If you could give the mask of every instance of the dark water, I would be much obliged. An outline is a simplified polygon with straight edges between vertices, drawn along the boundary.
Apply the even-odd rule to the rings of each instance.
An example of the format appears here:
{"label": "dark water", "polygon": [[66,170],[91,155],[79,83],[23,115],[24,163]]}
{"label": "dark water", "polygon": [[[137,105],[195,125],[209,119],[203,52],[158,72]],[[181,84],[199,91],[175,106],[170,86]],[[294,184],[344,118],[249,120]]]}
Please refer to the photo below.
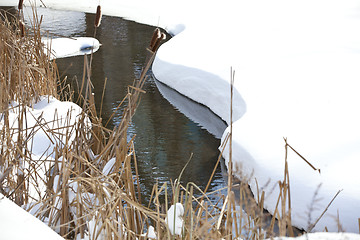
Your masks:
{"label": "dark water", "polygon": [[[182,183],[193,182],[204,189],[211,175],[219,154],[218,148],[220,141],[197,123],[191,120],[179,111],[176,106],[194,119],[206,119],[206,125],[214,130],[214,134],[219,136],[226,125],[206,108],[191,101],[152,78],[145,84],[144,89],[147,93],[142,96],[141,102],[133,119],[132,125],[129,130],[130,135],[136,134],[135,143],[142,194],[149,197],[153,186],[157,181],[161,184],[177,178],[192,154],[192,159],[182,177]],[[97,31],[96,37],[102,44],[101,48],[93,55],[92,80],[97,103],[99,107],[105,78],[108,78],[103,105],[103,118],[106,122],[109,116],[122,100],[127,92],[128,85],[132,84],[134,78],[138,77],[146,59],[146,48],[152,35],[154,27],[139,24],[119,18],[103,16],[101,24]],[[93,36],[94,32],[93,21],[94,23],[94,14],[53,11],[41,9],[37,12],[44,17],[43,29],[56,34],[68,36]],[[60,75],[67,75],[70,80],[76,76],[81,80],[83,68],[84,56],[62,59],[57,60]],[[209,190],[209,192],[224,186],[224,181],[219,166]],[[109,124],[109,129],[115,126],[121,121],[121,112],[118,111]],[[172,103],[165,99],[162,94],[168,98]]]}

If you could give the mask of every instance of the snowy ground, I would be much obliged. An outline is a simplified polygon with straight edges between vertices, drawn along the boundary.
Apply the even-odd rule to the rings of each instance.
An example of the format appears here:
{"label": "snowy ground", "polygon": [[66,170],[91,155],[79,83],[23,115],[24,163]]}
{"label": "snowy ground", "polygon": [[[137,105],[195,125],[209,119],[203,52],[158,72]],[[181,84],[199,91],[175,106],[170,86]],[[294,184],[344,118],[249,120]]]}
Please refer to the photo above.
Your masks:
{"label": "snowy ground", "polygon": [[0,235],[0,239],[8,239],[17,240],[30,239],[47,240],[52,239],[56,240],[64,239],[38,219],[18,206],[13,202],[9,200],[0,193],[0,211],[1,215],[0,222],[0,227],[1,231]]}
{"label": "snowy ground", "polygon": [[[238,177],[253,175],[250,185],[255,192],[255,178],[261,187],[267,184],[270,188],[283,177],[285,151],[283,138],[317,168],[321,169],[321,174],[313,170],[299,157],[290,150],[288,156],[290,176],[293,224],[305,229],[317,219],[337,192],[342,191],[313,230],[322,231],[326,227],[331,231],[338,231],[338,218],[344,230],[351,232],[359,232],[358,219],[360,215],[360,184],[357,177],[360,165],[360,121],[358,85],[360,60],[360,1],[310,0],[300,0],[210,1],[185,1],[173,2],[158,0],[152,1],[136,0],[128,1],[100,0],[104,14],[125,17],[139,22],[161,27],[176,36],[160,47],[153,66],[153,71],[157,79],[194,100],[204,104],[230,124],[230,67],[236,70],[233,109],[233,157],[235,173]],[[49,7],[89,12],[94,12],[99,1],[65,1],[42,0]],[[266,194],[265,206],[272,212],[277,200],[277,189]],[[17,1],[5,0],[4,4],[16,5]]]}
{"label": "snowy ground", "polygon": [[274,238],[274,240],[294,240],[292,239],[299,240],[356,240],[360,239],[360,237],[358,234],[346,233],[330,233],[322,232],[319,232],[315,233],[305,234],[299,237],[295,238],[286,237],[282,237]]}

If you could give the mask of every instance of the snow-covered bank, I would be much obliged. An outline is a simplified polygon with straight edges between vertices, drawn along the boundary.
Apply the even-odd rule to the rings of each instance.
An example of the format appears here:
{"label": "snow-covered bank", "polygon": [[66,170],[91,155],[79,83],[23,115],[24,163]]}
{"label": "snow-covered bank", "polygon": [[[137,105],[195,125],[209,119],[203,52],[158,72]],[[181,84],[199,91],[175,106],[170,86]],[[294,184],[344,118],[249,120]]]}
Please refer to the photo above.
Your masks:
{"label": "snow-covered bank", "polygon": [[[257,1],[237,3],[236,10],[216,9],[210,4],[208,12],[202,12],[202,18],[206,19],[207,26],[200,26],[196,19],[182,32],[160,48],[153,66],[154,73],[157,78],[187,96],[207,106],[229,123],[229,95],[230,65],[236,70],[235,74],[233,152],[235,175],[240,178],[253,174],[250,183],[252,190],[256,192],[255,178],[261,187],[267,185],[265,204],[266,208],[273,212],[279,191],[271,189],[283,176],[285,148],[284,136],[290,144],[317,168],[321,168],[321,174],[311,169],[300,157],[289,151],[289,160],[293,224],[306,230],[319,217],[338,190],[342,190],[314,229],[320,231],[326,227],[331,231],[337,231],[339,222],[345,231],[358,232],[360,186],[357,180],[360,154],[360,113],[358,109],[360,102],[360,96],[357,92],[360,58],[360,35],[355,31],[360,25],[359,1],[349,1],[342,3],[331,1]],[[212,11],[218,11],[219,17],[215,20],[206,14]],[[224,10],[227,16],[222,15],[220,10]],[[228,153],[223,156],[228,160]]]}
{"label": "snow-covered bank", "polygon": [[18,206],[13,202],[8,199],[2,194],[0,192],[0,211],[1,215],[0,220],[0,228],[1,230],[0,239],[10,239],[14,240],[33,239],[43,240],[55,239],[64,239],[52,230],[42,222],[38,219]]}
{"label": "snow-covered bank", "polygon": [[[202,18],[207,19],[207,26],[200,26],[196,20],[181,33],[160,48],[153,69],[155,77],[193,99],[206,105],[229,123],[229,95],[230,65],[236,70],[235,77],[233,151],[235,175],[240,178],[253,174],[249,184],[256,193],[255,178],[261,187],[267,185],[265,205],[272,213],[276,205],[277,189],[270,191],[274,184],[283,179],[285,146],[284,138],[316,167],[321,169],[321,174],[313,170],[299,157],[289,150],[289,159],[292,206],[292,220],[294,225],[306,229],[319,217],[338,190],[342,191],[313,230],[322,231],[326,227],[331,231],[338,231],[337,216],[344,231],[358,232],[360,189],[357,179],[360,154],[360,114],[358,110],[360,103],[360,96],[357,92],[360,58],[360,34],[355,31],[360,25],[359,1],[348,1],[344,3],[332,1],[256,1],[234,4],[236,10],[219,9],[231,16],[225,16],[219,11],[219,17],[215,20],[204,11]],[[246,104],[239,100],[238,92]],[[228,160],[228,153],[223,156]]]}
{"label": "snow-covered bank", "polygon": [[[293,224],[305,228],[316,220],[338,190],[343,189],[314,230],[323,230],[325,226],[332,231],[338,231],[336,216],[346,231],[358,232],[360,189],[357,180],[360,152],[359,102],[358,86],[360,57],[360,32],[356,30],[360,27],[360,1],[289,0],[261,1],[228,1],[220,3],[209,1],[170,3],[162,1],[126,1],[119,3],[112,1],[102,1],[104,14],[126,17],[139,22],[160,26],[177,35],[160,48],[153,66],[153,72],[158,79],[187,96],[207,106],[229,123],[229,93],[230,67],[235,68],[234,133],[233,159],[237,176],[241,178],[239,165],[243,166],[242,174],[249,175],[253,173],[260,186],[264,186],[270,178],[274,183],[283,178],[284,157],[285,153],[283,137],[316,167],[321,169],[321,174],[313,170],[290,150],[289,159]],[[68,1],[44,1],[49,7],[94,12],[99,1],[79,1],[75,4]],[[276,191],[266,198],[265,204],[270,211],[275,206]],[[254,192],[254,178],[250,183]],[[311,215],[306,212],[312,208]],[[321,182],[321,189],[316,190]]]}

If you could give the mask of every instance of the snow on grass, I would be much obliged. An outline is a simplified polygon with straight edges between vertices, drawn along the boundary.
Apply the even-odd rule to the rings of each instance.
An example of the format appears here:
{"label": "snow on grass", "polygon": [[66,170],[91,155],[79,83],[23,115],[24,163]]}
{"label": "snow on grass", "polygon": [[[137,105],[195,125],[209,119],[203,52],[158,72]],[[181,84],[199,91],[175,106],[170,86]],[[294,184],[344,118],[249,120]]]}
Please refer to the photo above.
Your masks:
{"label": "snow on grass", "polygon": [[[22,161],[23,167],[19,167],[24,171],[19,175],[25,175],[29,174],[33,175],[26,184],[28,187],[28,196],[32,199],[40,200],[45,196],[47,187],[45,180],[47,175],[52,168],[58,151],[67,146],[70,146],[75,139],[75,129],[82,116],[82,109],[74,103],[70,102],[63,102],[58,100],[51,96],[41,96],[38,102],[31,107],[25,106],[21,106],[15,102],[11,103],[11,108],[8,113],[8,121],[10,128],[10,132],[13,145],[16,145],[20,134],[22,139],[26,139],[26,153],[23,157]],[[5,126],[5,118],[2,118],[0,122],[0,130]],[[83,127],[90,129],[91,125],[89,120],[85,119],[86,126]],[[59,176],[55,176],[54,187],[56,191]],[[60,169],[61,167],[62,157],[58,158]],[[19,116],[26,120],[19,123]],[[19,132],[18,127],[20,124],[22,131]]]}
{"label": "snow on grass", "polygon": [[[9,125],[12,129],[12,139],[15,144],[20,134],[23,134],[23,139],[28,139],[27,144],[27,149],[29,149],[34,156],[55,158],[55,147],[62,148],[66,143],[70,144],[75,138],[74,132],[76,124],[79,120],[82,110],[79,106],[71,102],[62,102],[51,96],[41,96],[39,101],[31,107],[25,106],[21,106],[15,102],[11,103],[8,117],[9,121]],[[19,124],[19,116],[22,110],[26,116],[26,121],[22,122],[22,128],[25,131],[19,132],[16,128]],[[0,127],[4,126],[4,118],[2,118],[0,122]],[[91,124],[88,120],[87,124]]]}
{"label": "snow on grass", "polygon": [[177,235],[181,236],[182,234],[184,222],[183,224],[184,206],[180,203],[175,203],[177,204],[173,205],[168,209],[165,221],[172,235]]}

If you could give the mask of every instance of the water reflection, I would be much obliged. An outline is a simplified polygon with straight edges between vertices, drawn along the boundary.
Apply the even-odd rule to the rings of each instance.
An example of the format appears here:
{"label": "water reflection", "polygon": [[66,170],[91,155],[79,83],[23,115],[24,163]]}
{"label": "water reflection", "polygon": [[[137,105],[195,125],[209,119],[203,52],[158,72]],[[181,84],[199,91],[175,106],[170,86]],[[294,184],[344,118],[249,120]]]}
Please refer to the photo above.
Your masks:
{"label": "water reflection", "polygon": [[[59,36],[74,37],[82,36],[85,32],[86,25],[85,20],[85,13],[80,12],[66,11],[62,11],[60,10],[56,11],[46,8],[40,7],[36,9],[37,14],[39,17],[44,16],[42,20],[41,27],[42,30],[47,31],[43,34],[47,35],[48,33],[52,36],[59,37]],[[28,7],[24,6],[23,10],[25,23],[29,26],[32,26],[34,22],[33,11],[32,7]]]}
{"label": "water reflection", "polygon": [[[150,78],[143,88],[147,92],[142,97],[141,102],[134,117],[129,132],[130,136],[136,134],[135,143],[141,187],[145,201],[150,196],[153,185],[157,182],[161,183],[176,179],[192,153],[192,159],[182,177],[182,183],[193,182],[204,189],[210,177],[218,157],[218,147],[221,141],[181,113],[161,95],[154,79]],[[140,73],[146,58],[146,48],[152,35],[154,28],[119,18],[104,16],[101,24],[97,31],[97,38],[103,46],[94,54],[92,66],[92,77],[96,103],[100,106],[105,77],[108,79],[104,97],[102,110],[105,123],[113,111],[122,100],[127,92],[127,88]],[[64,30],[57,34],[76,36],[93,36],[94,32],[93,24],[95,19],[93,14],[85,14],[85,18],[78,24],[74,22],[61,27],[51,26],[57,29],[61,29],[65,27],[71,28],[71,32]],[[76,76],[81,80],[84,58],[81,56],[57,60],[60,74],[72,79]],[[223,180],[220,167],[216,173],[209,191],[222,187]],[[120,110],[109,123],[109,129],[115,126],[120,122],[121,116]],[[164,96],[172,96],[171,92],[163,89]],[[62,21],[53,23],[61,25]],[[48,17],[44,14],[44,20]]]}

